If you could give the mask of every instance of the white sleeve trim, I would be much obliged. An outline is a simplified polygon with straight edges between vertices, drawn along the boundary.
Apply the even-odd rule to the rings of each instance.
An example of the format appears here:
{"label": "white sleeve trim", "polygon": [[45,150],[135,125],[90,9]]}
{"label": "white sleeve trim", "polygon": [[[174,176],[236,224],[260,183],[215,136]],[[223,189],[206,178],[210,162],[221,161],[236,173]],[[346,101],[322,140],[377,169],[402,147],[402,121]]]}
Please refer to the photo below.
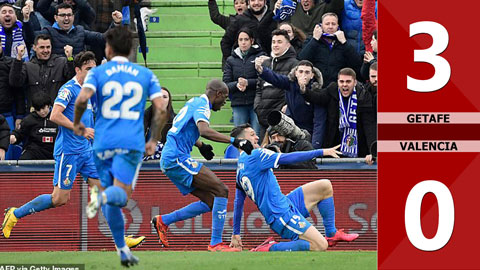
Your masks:
{"label": "white sleeve trim", "polygon": [[204,119],[198,119],[196,122],[197,126],[198,124],[198,122],[201,121],[208,123],[206,124],[210,124],[210,122],[208,120]]}
{"label": "white sleeve trim", "polygon": [[274,168],[278,168],[279,166],[278,162],[280,157],[282,154],[280,153],[278,153],[277,157],[274,164]]}
{"label": "white sleeve trim", "polygon": [[66,104],[65,106],[64,104],[59,102],[55,102],[54,105],[59,105],[63,107],[64,108],[66,108]]}
{"label": "white sleeve trim", "polygon": [[155,93],[151,95],[150,95],[149,99],[150,97],[150,100],[152,100],[156,98],[161,97],[162,93],[160,92],[156,92],[158,93]]}
{"label": "white sleeve trim", "polygon": [[96,87],[93,85],[88,83],[84,83],[86,84],[83,84],[82,88],[88,88],[92,89],[92,90],[95,94],[96,90]]}

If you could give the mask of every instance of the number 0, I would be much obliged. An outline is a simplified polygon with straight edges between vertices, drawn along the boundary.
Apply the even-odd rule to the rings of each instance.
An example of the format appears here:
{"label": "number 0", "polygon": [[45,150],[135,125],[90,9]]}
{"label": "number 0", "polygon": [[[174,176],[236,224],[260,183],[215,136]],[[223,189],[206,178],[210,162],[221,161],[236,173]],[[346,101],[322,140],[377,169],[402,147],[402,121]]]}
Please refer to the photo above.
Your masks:
{"label": "number 0", "polygon": [[[448,188],[443,183],[432,180],[427,180],[419,183],[412,188],[407,198],[405,210],[405,224],[407,235],[411,243],[417,248],[424,251],[434,251],[441,248],[447,244],[453,232],[454,224],[454,205],[453,198]],[[422,201],[425,194],[430,192],[432,193],[437,197],[439,215],[437,233],[432,239],[427,239],[422,232],[420,214]]]}
{"label": "number 0", "polygon": [[448,47],[449,39],[448,31],[439,23],[427,21],[423,21],[421,22],[417,22],[410,25],[410,37],[420,34],[427,34],[431,36],[433,40],[432,46],[430,48],[423,50],[414,50],[414,62],[425,62],[431,64],[435,70],[434,76],[432,78],[425,80],[419,80],[407,76],[407,89],[417,92],[431,92],[439,90],[448,83],[451,73],[451,69],[447,60],[440,56],[437,55],[441,53]]}

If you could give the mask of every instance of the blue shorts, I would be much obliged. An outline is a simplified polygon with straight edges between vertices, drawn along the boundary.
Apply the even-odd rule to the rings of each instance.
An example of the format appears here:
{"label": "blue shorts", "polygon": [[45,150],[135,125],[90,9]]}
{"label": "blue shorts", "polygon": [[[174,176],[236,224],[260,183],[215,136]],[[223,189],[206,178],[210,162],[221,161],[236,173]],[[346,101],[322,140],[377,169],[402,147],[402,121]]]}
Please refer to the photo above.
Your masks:
{"label": "blue shorts", "polygon": [[301,187],[299,187],[286,196],[291,201],[290,208],[282,217],[275,218],[273,223],[270,224],[270,228],[284,239],[289,239],[293,241],[298,240],[300,235],[304,234],[311,225],[311,223],[305,219],[309,216],[309,214],[305,206],[304,197],[303,192]]}
{"label": "blue shorts", "polygon": [[100,176],[101,184],[105,188],[113,185],[114,178],[126,185],[132,185],[132,189],[134,189],[143,158],[143,153],[135,150],[121,149],[108,149],[106,150],[95,150],[94,161]]}
{"label": "blue shorts", "polygon": [[99,179],[98,173],[94,163],[92,151],[88,151],[80,154],[64,154],[55,156],[55,167],[53,183],[54,186],[57,186],[61,189],[69,190],[72,189],[77,173],[81,174],[86,182],[88,178]]}
{"label": "blue shorts", "polygon": [[174,160],[161,159],[160,165],[163,173],[174,183],[183,195],[186,195],[192,192],[195,188],[191,186],[193,180],[193,176],[197,175],[203,165],[204,164],[200,163],[189,157],[183,158],[178,158]]}

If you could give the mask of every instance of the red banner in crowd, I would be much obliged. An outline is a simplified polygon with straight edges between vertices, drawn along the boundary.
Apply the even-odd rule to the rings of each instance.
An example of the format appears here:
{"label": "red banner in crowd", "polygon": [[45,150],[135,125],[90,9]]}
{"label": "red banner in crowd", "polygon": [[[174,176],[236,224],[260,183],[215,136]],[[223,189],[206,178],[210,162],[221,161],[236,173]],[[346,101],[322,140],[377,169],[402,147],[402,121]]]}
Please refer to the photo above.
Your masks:
{"label": "red banner in crowd", "polygon": [[[0,251],[78,250],[91,250],[114,249],[107,223],[102,215],[90,220],[84,215],[84,207],[88,200],[88,191],[86,186],[78,176],[71,195],[71,201],[65,206],[28,216],[20,220],[15,227],[9,239],[0,238]],[[305,183],[319,179],[329,179],[333,182],[336,211],[336,225],[339,229],[343,228],[348,232],[356,232],[361,235],[357,241],[347,244],[339,243],[335,249],[361,250],[375,250],[377,238],[376,189],[376,171],[275,171],[283,192],[287,193]],[[127,234],[144,235],[148,239],[139,249],[146,250],[159,250],[158,237],[149,222],[154,215],[167,213],[182,207],[196,200],[192,195],[182,196],[175,186],[160,171],[141,171],[132,199],[124,209]],[[3,191],[0,200],[0,209],[10,206],[18,206],[32,199],[42,193],[51,193],[53,172],[40,172],[38,173],[0,173]],[[209,213],[192,219],[170,225],[170,248],[161,250],[205,250],[210,240],[211,214]],[[264,241],[269,236],[276,236],[265,223],[262,216],[254,204],[247,199],[241,227],[244,246],[248,248],[253,247]],[[224,241],[229,243],[232,230],[233,202],[235,192],[235,171],[216,171],[217,176],[229,187],[230,195],[228,206],[227,222],[224,233]],[[309,219],[316,227],[323,231],[323,224],[319,212],[315,209]]]}

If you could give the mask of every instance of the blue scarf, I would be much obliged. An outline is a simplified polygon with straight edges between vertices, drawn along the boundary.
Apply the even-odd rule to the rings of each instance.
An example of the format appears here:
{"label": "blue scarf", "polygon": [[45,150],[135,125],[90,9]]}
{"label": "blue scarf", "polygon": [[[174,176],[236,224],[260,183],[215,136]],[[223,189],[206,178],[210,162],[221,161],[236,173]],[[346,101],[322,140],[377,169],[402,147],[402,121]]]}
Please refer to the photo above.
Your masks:
{"label": "blue scarf", "polygon": [[[26,45],[23,38],[22,23],[19,21],[16,22],[17,27],[14,27],[12,31],[12,40],[11,53],[10,57],[15,58],[17,57],[17,47],[21,45],[27,46]],[[3,51],[5,51],[6,41],[6,35],[5,30],[0,24],[0,38],[2,43],[2,47]],[[23,61],[29,61],[27,48],[26,47],[23,57],[22,56]]]}
{"label": "blue scarf", "polygon": [[339,126],[340,131],[344,133],[343,134],[340,150],[344,156],[353,157],[358,157],[358,140],[356,124],[357,122],[357,97],[356,90],[355,87],[352,94],[348,100],[347,108],[345,108],[342,95],[340,90],[338,90],[339,94],[340,123]]}
{"label": "blue scarf", "polygon": [[289,18],[295,13],[296,9],[297,1],[295,0],[283,0],[281,5],[279,9],[277,10],[275,15],[274,15],[273,19],[277,21],[283,21]]}

